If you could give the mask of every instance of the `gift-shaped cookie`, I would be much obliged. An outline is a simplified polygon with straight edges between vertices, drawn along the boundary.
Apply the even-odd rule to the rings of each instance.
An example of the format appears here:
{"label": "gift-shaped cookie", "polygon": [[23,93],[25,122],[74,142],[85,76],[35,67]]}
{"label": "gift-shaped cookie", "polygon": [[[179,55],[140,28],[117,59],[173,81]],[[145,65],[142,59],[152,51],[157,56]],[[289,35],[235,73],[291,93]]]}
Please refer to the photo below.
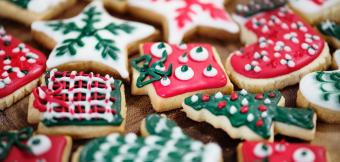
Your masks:
{"label": "gift-shaped cookie", "polygon": [[190,119],[197,121],[206,121],[216,128],[220,128],[227,132],[231,138],[239,138],[247,140],[260,140],[267,139],[273,142],[274,135],[278,133],[284,135],[298,138],[306,140],[311,140],[314,138],[316,123],[316,115],[312,109],[301,109],[284,107],[284,98],[279,91],[273,91],[265,93],[253,94],[249,93],[245,90],[232,92],[231,95],[224,95],[220,92],[212,95],[203,94],[199,93],[185,99],[183,103],[183,110]]}
{"label": "gift-shaped cookie", "polygon": [[[297,105],[301,107],[311,107],[315,110],[320,120],[330,123],[340,123],[340,70],[336,70],[334,71],[324,71],[314,72],[309,74],[302,78],[300,82],[299,90],[297,96]],[[334,61],[333,61],[338,69],[340,66],[340,50],[337,50],[334,54]]]}
{"label": "gift-shaped cookie", "polygon": [[146,43],[141,46],[141,56],[132,60],[131,62],[133,69],[132,90],[132,94],[139,95],[148,94],[154,109],[159,112],[179,108],[184,98],[189,96],[198,92],[211,93],[220,91],[228,93],[232,91],[233,87],[221,64],[219,56],[216,50],[210,44],[183,44],[177,45],[160,42],[155,43]]}
{"label": "gift-shaped cookie", "polygon": [[[146,117],[141,126],[143,137],[139,137],[132,133],[126,135],[122,135],[114,133],[106,137],[98,138],[88,143],[77,151],[73,157],[73,162],[94,161],[101,161],[105,162],[118,161],[146,161],[150,162],[165,161],[177,161],[218,162],[222,161],[222,152],[220,147],[214,143],[203,144],[202,142],[192,139],[183,133],[176,123],[170,120],[165,117],[153,114]],[[144,135],[143,130],[146,131]]]}
{"label": "gift-shaped cookie", "polygon": [[0,138],[1,142],[0,147],[1,151],[0,154],[0,161],[5,162],[53,162],[66,162],[69,160],[69,156],[71,151],[72,143],[72,139],[67,136],[49,136],[41,134],[37,134],[33,135],[33,128],[25,128],[17,131],[10,131],[0,132]]}
{"label": "gift-shaped cookie", "polygon": [[316,31],[302,19],[293,13],[285,7],[279,8],[259,13],[250,17],[234,16],[241,26],[241,40],[246,43],[246,47],[238,51],[232,53],[228,58],[226,64],[227,70],[230,74],[231,80],[239,87],[252,92],[264,92],[279,89],[298,83],[302,76],[314,71],[327,69],[331,62],[328,45]]}
{"label": "gift-shaped cookie", "polygon": [[127,58],[129,52],[138,51],[138,44],[147,40],[153,40],[157,36],[157,32],[154,27],[147,25],[135,22],[118,19],[113,17],[106,12],[101,1],[94,1],[85,8],[79,15],[69,19],[48,21],[36,22],[32,24],[33,37],[50,49],[53,49],[47,61],[47,68],[50,69],[56,67],[61,70],[96,72],[104,75],[109,74],[117,78],[129,79]]}
{"label": "gift-shaped cookie", "polygon": [[3,110],[18,101],[31,92],[37,85],[40,76],[42,75],[46,68],[45,65],[46,59],[44,55],[39,51],[23,43],[10,35],[9,36],[1,25],[0,27],[0,57],[1,61],[0,63],[1,67],[0,72],[0,110]]}
{"label": "gift-shaped cookie", "polygon": [[288,143],[283,141],[281,142],[276,142],[272,143],[268,142],[263,142],[247,141],[240,143],[237,149],[238,157],[238,162],[253,162],[258,161],[277,162],[281,161],[292,162],[326,162],[330,160],[327,157],[327,152],[324,147],[301,143]]}
{"label": "gift-shaped cookie", "polygon": [[2,17],[10,19],[29,25],[35,21],[49,19],[54,17],[61,13],[65,10],[70,7],[77,2],[75,1],[77,0],[1,0],[0,3],[0,17]]}
{"label": "gift-shaped cookie", "polygon": [[224,0],[212,0],[208,1],[202,0],[129,0],[128,3],[128,9],[131,14],[154,23],[162,24],[164,31],[164,40],[169,43],[176,43],[174,44],[182,43],[184,38],[185,39],[196,33],[214,38],[225,39],[230,38],[238,34],[239,30],[238,26],[224,9]]}
{"label": "gift-shaped cookie", "polygon": [[330,20],[326,20],[317,25],[317,27],[321,33],[325,36],[327,40],[332,46],[336,48],[340,48],[340,22],[338,22]]}
{"label": "gift-shaped cookie", "polygon": [[290,6],[293,10],[311,23],[314,24],[327,19],[330,18],[335,18],[339,16],[335,13],[340,13],[340,1],[338,0],[289,0],[289,4]]}
{"label": "gift-shaped cookie", "polygon": [[42,85],[34,90],[30,97],[28,112],[28,123],[39,123],[37,131],[40,133],[49,134],[60,134],[72,136],[74,138],[89,138],[101,136],[114,132],[123,132],[125,128],[125,121],[126,111],[124,89],[122,82],[114,79],[108,75],[104,76],[97,74],[72,71],[73,72],[61,71],[54,69],[47,72],[43,78]]}

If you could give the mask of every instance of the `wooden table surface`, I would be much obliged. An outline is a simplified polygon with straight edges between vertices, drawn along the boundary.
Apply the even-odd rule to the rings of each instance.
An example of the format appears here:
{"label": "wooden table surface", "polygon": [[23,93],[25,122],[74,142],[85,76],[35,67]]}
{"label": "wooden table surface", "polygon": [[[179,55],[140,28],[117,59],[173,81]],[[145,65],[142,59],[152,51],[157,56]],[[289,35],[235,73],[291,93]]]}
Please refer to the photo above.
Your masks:
{"label": "wooden table surface", "polygon": [[[206,142],[216,142],[223,148],[224,161],[236,161],[236,147],[241,141],[232,139],[224,131],[217,129],[206,123],[201,123],[193,121],[187,118],[185,114],[179,110],[173,110],[175,111],[164,112],[167,116],[177,122],[180,127],[188,134],[194,138]],[[139,133],[139,128],[141,121],[147,114],[154,113],[148,96],[132,96],[130,92],[130,85],[125,85],[126,89],[127,110],[127,119],[126,128],[127,132],[132,132]],[[311,143],[316,145],[325,146],[328,150],[332,161],[336,162],[340,161],[340,157],[339,153],[340,147],[340,125],[334,125],[318,122],[317,125],[316,138]],[[0,112],[0,131],[12,129],[17,129],[30,126],[26,121],[27,115],[27,111],[28,97],[25,98],[4,111]],[[45,49],[32,39],[29,27],[14,22],[9,20],[0,19],[0,23],[4,26],[8,33],[19,39],[44,52],[47,55],[51,52]],[[190,42],[204,42],[213,44],[217,49],[222,59],[225,60],[229,53],[244,46],[238,41],[233,40],[227,41],[217,41],[217,40],[200,37],[190,38]],[[284,89],[281,91],[285,97],[287,106],[295,106],[296,94],[298,84]],[[65,18],[77,15],[87,3],[80,0],[77,5],[65,12],[56,18]],[[306,142],[299,140],[278,135],[274,138],[278,141],[283,139],[290,142]],[[81,141],[74,141],[73,151],[80,145],[85,143],[88,141],[85,140]],[[235,3],[227,5],[228,8],[233,8]],[[136,20],[128,16],[122,16],[126,19]],[[114,13],[113,13],[111,14],[118,17],[123,17]],[[161,29],[158,25],[157,29]]]}

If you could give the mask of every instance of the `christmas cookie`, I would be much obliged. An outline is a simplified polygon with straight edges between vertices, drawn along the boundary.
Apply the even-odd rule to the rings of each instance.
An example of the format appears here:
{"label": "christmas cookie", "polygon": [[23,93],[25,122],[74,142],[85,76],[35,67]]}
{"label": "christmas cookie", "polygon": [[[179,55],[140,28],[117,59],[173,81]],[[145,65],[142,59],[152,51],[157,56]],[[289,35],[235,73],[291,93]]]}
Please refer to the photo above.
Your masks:
{"label": "christmas cookie", "polygon": [[338,0],[289,0],[289,4],[292,9],[306,20],[311,23],[314,24],[327,19],[329,18],[336,19],[340,18],[339,14],[336,14],[340,12],[340,1]]}
{"label": "christmas cookie", "polygon": [[235,36],[239,31],[238,25],[231,19],[229,15],[224,9],[224,0],[209,0],[211,1],[198,0],[128,0],[128,9],[131,14],[157,24],[162,24],[164,31],[164,39],[169,43],[176,43],[174,44],[182,43],[184,39],[191,36],[196,33],[216,38],[225,39]]}
{"label": "christmas cookie", "polygon": [[277,142],[272,143],[268,142],[263,142],[247,141],[240,144],[237,149],[238,158],[238,162],[254,162],[258,161],[258,162],[262,161],[271,162],[279,162],[283,161],[288,162],[324,162],[331,161],[327,157],[327,152],[324,147],[301,143],[297,143]]}
{"label": "christmas cookie", "polygon": [[307,140],[311,140],[314,138],[316,123],[316,115],[312,109],[301,109],[284,107],[284,98],[279,91],[273,91],[266,93],[251,94],[245,90],[232,92],[231,95],[224,95],[220,92],[212,95],[204,94],[199,93],[185,99],[183,103],[183,110],[187,115],[190,118],[196,121],[206,121],[216,128],[220,128],[229,134],[231,138],[239,138],[247,140],[261,140],[266,139],[273,141],[275,133]]}
{"label": "christmas cookie", "polygon": [[26,128],[16,131],[12,131],[0,132],[0,139],[2,142],[0,146],[1,151],[0,154],[0,161],[5,162],[67,162],[71,151],[72,141],[71,137],[65,136],[49,136],[41,134],[37,134],[33,135],[33,128]]}
{"label": "christmas cookie", "polygon": [[39,51],[23,43],[10,35],[9,36],[1,25],[0,28],[0,87],[0,110],[3,110],[21,99],[32,91],[37,85],[39,78],[45,70],[45,65],[46,59],[44,55]]}
{"label": "christmas cookie", "polygon": [[70,7],[77,2],[75,1],[77,0],[1,0],[0,3],[0,17],[2,17],[10,19],[29,25],[35,21],[49,19],[54,17],[61,13],[65,10]]}
{"label": "christmas cookie", "polygon": [[154,27],[136,22],[127,21],[112,17],[104,9],[101,1],[95,1],[90,4],[77,16],[69,19],[39,22],[32,23],[33,37],[44,45],[51,49],[53,49],[47,61],[47,68],[50,69],[56,67],[61,70],[72,70],[94,72],[102,74],[109,74],[117,78],[121,78],[125,80],[129,79],[128,66],[127,61],[128,53],[138,50],[138,44],[144,41],[151,40],[157,36],[157,32]]}
{"label": "christmas cookie", "polygon": [[[320,120],[330,123],[340,123],[340,84],[339,86],[340,80],[340,70],[336,70],[334,71],[322,71],[311,73],[302,78],[297,96],[297,105],[301,107],[309,107],[313,108],[316,112]],[[334,61],[338,68],[340,67],[340,50],[337,50],[334,54]]]}
{"label": "christmas cookie", "polygon": [[146,43],[141,46],[141,56],[132,60],[131,62],[133,74],[132,75],[132,94],[137,95],[141,95],[148,94],[154,109],[158,112],[167,111],[181,107],[181,104],[185,97],[187,97],[198,92],[211,93],[220,91],[229,93],[233,90],[233,86],[224,70],[217,52],[210,44],[182,44],[178,45],[161,42],[155,43]]}
{"label": "christmas cookie", "polygon": [[227,70],[230,74],[231,80],[241,88],[245,89],[252,92],[265,92],[271,90],[280,89],[298,83],[302,76],[313,71],[324,70],[331,64],[331,60],[328,45],[322,38],[311,26],[307,24],[299,17],[290,11],[285,7],[259,13],[250,17],[236,16],[234,17],[241,25],[241,38],[248,46],[238,51],[232,53],[228,58],[226,64]]}
{"label": "christmas cookie", "polygon": [[108,75],[104,76],[97,74],[72,71],[72,72],[61,71],[53,70],[46,72],[46,73],[42,80],[42,85],[34,90],[30,97],[28,112],[28,122],[34,124],[39,123],[37,131],[40,133],[49,134],[60,134],[72,136],[74,138],[91,138],[106,135],[112,132],[123,132],[125,129],[125,124],[126,108],[124,90],[122,82],[114,79]]}
{"label": "christmas cookie", "polygon": [[327,20],[317,25],[317,27],[321,33],[325,36],[328,42],[332,44],[332,46],[336,48],[340,48],[340,23],[334,22],[336,21]]}
{"label": "christmas cookie", "polygon": [[213,143],[204,144],[189,137],[182,132],[181,128],[178,127],[175,122],[161,116],[153,114],[146,117],[144,121],[141,129],[144,129],[149,132],[143,137],[139,137],[132,133],[122,135],[114,133],[104,137],[98,138],[90,142],[80,149],[77,152],[73,157],[73,162],[96,161],[108,162],[115,161],[145,161],[149,162],[166,161],[171,162],[175,161],[182,162],[222,162],[222,153],[221,149],[217,144]]}

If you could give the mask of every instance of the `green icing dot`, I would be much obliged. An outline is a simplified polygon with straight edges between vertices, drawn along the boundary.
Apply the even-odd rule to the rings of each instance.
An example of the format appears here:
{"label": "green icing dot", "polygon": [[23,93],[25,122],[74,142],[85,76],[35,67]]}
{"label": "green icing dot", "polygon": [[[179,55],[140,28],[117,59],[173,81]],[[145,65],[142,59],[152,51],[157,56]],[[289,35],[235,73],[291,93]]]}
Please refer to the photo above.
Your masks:
{"label": "green icing dot", "polygon": [[212,69],[212,65],[210,63],[207,68],[207,71],[211,71]]}
{"label": "green icing dot", "polygon": [[198,53],[199,53],[203,52],[203,48],[201,46],[197,48],[196,51]]}
{"label": "green icing dot", "polygon": [[184,72],[188,71],[188,66],[187,65],[183,65],[181,68],[181,71]]}

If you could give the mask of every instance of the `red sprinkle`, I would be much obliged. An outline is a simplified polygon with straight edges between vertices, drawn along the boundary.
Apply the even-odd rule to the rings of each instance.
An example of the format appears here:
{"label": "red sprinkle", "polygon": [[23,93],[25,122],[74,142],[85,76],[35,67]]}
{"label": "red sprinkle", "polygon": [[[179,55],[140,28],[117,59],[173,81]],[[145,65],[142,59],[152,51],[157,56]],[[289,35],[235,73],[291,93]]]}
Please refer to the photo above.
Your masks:
{"label": "red sprinkle", "polygon": [[209,95],[205,94],[203,95],[202,96],[202,101],[205,102],[209,101],[210,97]]}
{"label": "red sprinkle", "polygon": [[267,109],[265,105],[261,105],[258,107],[258,111],[259,110],[262,112],[266,111]]}
{"label": "red sprinkle", "polygon": [[270,98],[273,98],[277,95],[273,92],[270,92],[269,95]]}
{"label": "red sprinkle", "polygon": [[247,113],[248,111],[248,106],[242,106],[241,109],[241,113]]}
{"label": "red sprinkle", "polygon": [[221,109],[225,107],[226,105],[226,101],[220,101],[217,106],[220,110]]}
{"label": "red sprinkle", "polygon": [[234,101],[238,99],[238,95],[234,90],[231,94],[230,98],[233,102]]}
{"label": "red sprinkle", "polygon": [[263,126],[264,123],[262,119],[260,119],[256,122],[256,126],[259,127]]}
{"label": "red sprinkle", "polygon": [[260,100],[264,98],[263,94],[256,94],[255,99],[256,99]]}

